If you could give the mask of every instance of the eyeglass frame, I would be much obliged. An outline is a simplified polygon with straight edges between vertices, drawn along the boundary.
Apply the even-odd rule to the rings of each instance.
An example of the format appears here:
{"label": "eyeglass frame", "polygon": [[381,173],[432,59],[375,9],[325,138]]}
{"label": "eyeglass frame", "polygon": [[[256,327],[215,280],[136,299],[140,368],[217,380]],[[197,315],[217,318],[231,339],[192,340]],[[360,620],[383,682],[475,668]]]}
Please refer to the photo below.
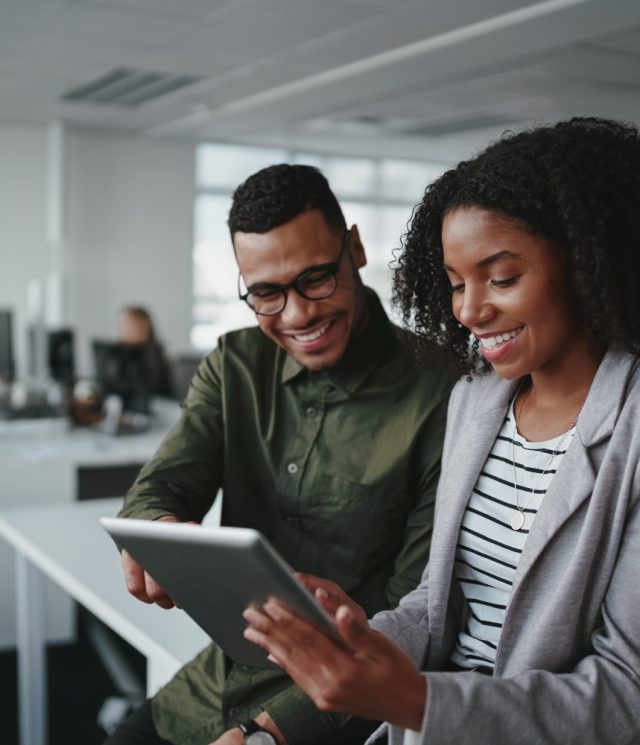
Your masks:
{"label": "eyeglass frame", "polygon": [[[239,271],[237,283],[239,299],[245,302],[250,309],[257,315],[268,316],[276,316],[285,309],[288,299],[288,291],[294,289],[299,296],[306,300],[315,301],[324,300],[332,296],[336,291],[338,286],[337,277],[340,268],[340,264],[351,233],[351,229],[345,229],[339,254],[335,261],[311,266],[301,272],[290,282],[285,284],[263,283],[257,283],[253,288],[242,295],[240,284],[243,275]],[[308,275],[325,270],[335,281],[335,287],[326,295],[319,298],[312,298],[307,296],[299,289],[298,285]],[[284,298],[282,306],[278,311],[271,313],[262,313],[256,310],[249,302],[249,295],[260,290],[271,290],[280,292]]]}

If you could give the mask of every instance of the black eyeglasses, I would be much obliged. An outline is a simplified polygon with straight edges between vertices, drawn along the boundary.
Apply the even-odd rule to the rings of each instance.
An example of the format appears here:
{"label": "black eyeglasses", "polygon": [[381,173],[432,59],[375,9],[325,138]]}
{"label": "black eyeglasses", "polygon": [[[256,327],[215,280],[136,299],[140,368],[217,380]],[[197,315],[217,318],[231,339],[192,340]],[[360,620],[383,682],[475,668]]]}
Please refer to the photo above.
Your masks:
{"label": "black eyeglasses", "polygon": [[292,282],[282,285],[267,283],[258,283],[250,290],[242,295],[240,285],[241,275],[238,276],[238,295],[256,314],[268,316],[276,315],[284,310],[287,302],[289,289],[293,289],[302,297],[308,300],[321,300],[330,297],[335,291],[337,287],[337,275],[342,257],[347,244],[350,231],[346,229],[339,254],[335,262],[322,264],[310,267],[299,274]]}

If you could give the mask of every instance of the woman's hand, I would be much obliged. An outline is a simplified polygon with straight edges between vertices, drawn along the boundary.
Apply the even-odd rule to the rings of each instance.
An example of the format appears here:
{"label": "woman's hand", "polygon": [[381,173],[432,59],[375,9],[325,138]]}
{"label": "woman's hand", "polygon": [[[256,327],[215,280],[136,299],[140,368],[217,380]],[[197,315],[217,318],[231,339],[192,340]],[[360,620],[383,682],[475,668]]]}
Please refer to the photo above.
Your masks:
{"label": "woman's hand", "polygon": [[[272,660],[285,670],[308,694],[320,710],[345,712],[373,720],[384,720],[405,728],[420,730],[426,703],[426,681],[410,658],[386,637],[370,629],[363,617],[363,611],[350,601],[336,608],[335,625],[344,643],[344,648],[295,615],[283,603],[270,598],[262,608],[250,607],[245,610],[244,617],[248,623],[244,636],[268,652]],[[343,594],[333,583],[329,586],[315,578],[304,577],[305,585],[328,593],[325,606]]]}
{"label": "woman's hand", "polygon": [[365,611],[343,591],[341,587],[334,581],[318,577],[314,575],[297,572],[296,576],[315,597],[321,606],[333,617],[340,606],[347,606],[351,611],[356,619],[363,625],[367,625],[367,617]]}

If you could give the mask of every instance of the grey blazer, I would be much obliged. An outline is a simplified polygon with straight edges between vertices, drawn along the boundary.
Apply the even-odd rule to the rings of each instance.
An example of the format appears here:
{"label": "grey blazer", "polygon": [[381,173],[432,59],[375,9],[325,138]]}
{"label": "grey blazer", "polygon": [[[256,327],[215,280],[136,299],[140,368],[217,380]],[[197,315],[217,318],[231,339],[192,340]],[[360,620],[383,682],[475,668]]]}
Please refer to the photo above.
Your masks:
{"label": "grey blazer", "polygon": [[[576,433],[541,506],[526,543],[515,577],[492,678],[471,672],[438,672],[448,658],[467,613],[461,590],[453,575],[457,539],[467,500],[496,438],[517,383],[504,381],[494,375],[458,383],[451,398],[429,565],[418,588],[404,598],[396,610],[379,613],[370,623],[400,645],[425,672],[428,688],[426,709],[418,741],[427,745],[504,745],[525,743],[551,745],[640,745],[640,365],[637,357],[610,350],[600,365],[578,421]],[[390,745],[403,743],[403,730],[390,726]]]}

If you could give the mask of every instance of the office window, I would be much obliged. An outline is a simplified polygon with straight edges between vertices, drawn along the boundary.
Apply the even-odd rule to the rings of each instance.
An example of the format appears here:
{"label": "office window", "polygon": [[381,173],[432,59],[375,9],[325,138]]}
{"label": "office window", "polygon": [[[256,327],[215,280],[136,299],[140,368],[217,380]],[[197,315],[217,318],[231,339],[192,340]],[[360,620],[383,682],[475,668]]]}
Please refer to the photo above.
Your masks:
{"label": "office window", "polygon": [[237,297],[237,270],[226,223],[233,191],[244,179],[261,168],[274,163],[287,162],[314,165],[322,170],[341,204],[348,225],[357,224],[369,260],[362,272],[364,282],[375,290],[390,311],[391,277],[390,265],[393,260],[393,252],[400,244],[400,238],[405,232],[414,206],[421,198],[425,186],[442,173],[443,168],[432,163],[395,159],[360,158],[260,147],[205,143],[198,148],[196,160],[196,196],[194,208],[193,288],[193,321],[191,341],[195,348],[205,351],[212,349],[220,335],[230,330],[255,324],[255,317]]}

